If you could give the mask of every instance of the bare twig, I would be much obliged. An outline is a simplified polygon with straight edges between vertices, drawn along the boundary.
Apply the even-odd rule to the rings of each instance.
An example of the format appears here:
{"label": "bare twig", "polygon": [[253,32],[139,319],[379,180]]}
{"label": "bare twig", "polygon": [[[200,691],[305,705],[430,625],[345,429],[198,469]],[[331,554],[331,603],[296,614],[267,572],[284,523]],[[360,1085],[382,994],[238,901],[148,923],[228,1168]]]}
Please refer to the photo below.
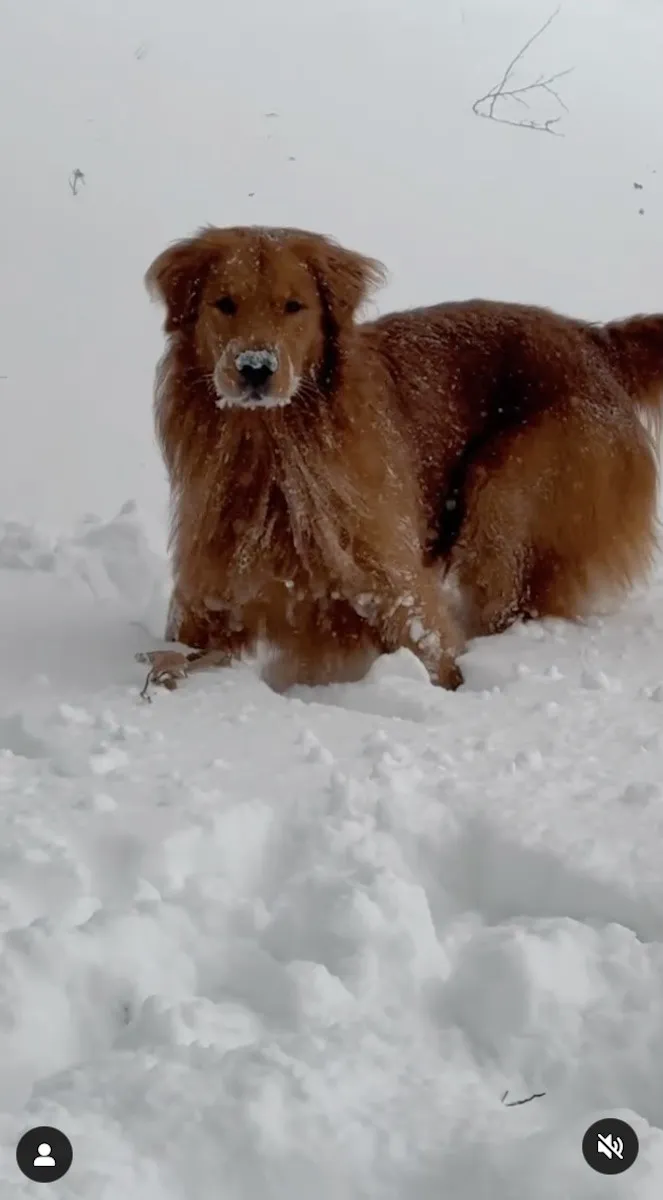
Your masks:
{"label": "bare twig", "polygon": [[559,80],[570,74],[573,68],[569,68],[548,76],[542,75],[529,83],[521,86],[509,86],[516,68],[522,61],[533,44],[550,26],[560,12],[559,6],[544,23],[528,40],[521,48],[508,65],[500,81],[483,96],[476,100],[471,107],[477,116],[500,123],[561,136],[555,127],[561,119],[561,115],[542,119],[518,119],[501,113],[506,110],[504,102],[513,102],[529,109],[529,100],[534,92],[541,92],[553,98],[558,108],[568,111],[567,107],[555,86]]}
{"label": "bare twig", "polygon": [[78,189],[81,184],[85,185],[85,177],[83,172],[79,168],[75,168],[70,175],[69,180],[69,185],[73,195],[76,196],[78,193]]}
{"label": "bare twig", "polygon": [[543,1098],[546,1094],[545,1092],[539,1093],[535,1093],[524,1099],[523,1099],[506,1103],[506,1098],[509,1093],[508,1088],[501,1097],[501,1101],[505,1107],[514,1107],[526,1104],[537,1098]]}
{"label": "bare twig", "polygon": [[193,671],[226,665],[229,657],[225,651],[213,650],[192,650],[187,653],[167,650],[159,651],[138,652],[133,656],[136,662],[150,665],[140,697],[151,703],[149,692],[150,685],[162,686],[171,692],[177,689],[179,680],[185,679]]}
{"label": "bare twig", "polygon": [[163,685],[169,690],[175,690],[177,686],[177,680],[187,677],[192,656],[176,651],[151,651],[135,653],[134,657],[136,662],[149,664],[149,669],[140,697],[150,702],[149,690],[150,684]]}

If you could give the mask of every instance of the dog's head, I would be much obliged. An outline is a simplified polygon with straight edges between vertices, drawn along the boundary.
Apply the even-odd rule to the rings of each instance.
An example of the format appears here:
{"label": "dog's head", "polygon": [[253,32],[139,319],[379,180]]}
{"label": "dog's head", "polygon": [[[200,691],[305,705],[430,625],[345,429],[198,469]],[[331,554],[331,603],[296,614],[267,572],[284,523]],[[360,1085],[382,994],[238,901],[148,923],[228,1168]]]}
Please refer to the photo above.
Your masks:
{"label": "dog's head", "polygon": [[166,249],[147,270],[146,285],[166,305],[165,331],[173,337],[189,340],[202,373],[211,383],[219,408],[264,409],[290,404],[304,382],[313,378],[322,388],[331,386],[335,354],[344,331],[352,324],[357,309],[383,277],[383,268],[375,261],[348,250],[320,235],[297,230],[248,227],[223,229],[209,228]]}

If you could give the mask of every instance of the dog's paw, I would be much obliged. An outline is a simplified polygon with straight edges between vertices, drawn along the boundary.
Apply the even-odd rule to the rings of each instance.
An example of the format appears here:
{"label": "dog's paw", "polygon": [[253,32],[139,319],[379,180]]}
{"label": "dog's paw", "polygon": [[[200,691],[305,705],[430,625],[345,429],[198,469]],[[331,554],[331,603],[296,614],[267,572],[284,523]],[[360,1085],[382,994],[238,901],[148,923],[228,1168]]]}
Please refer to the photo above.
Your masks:
{"label": "dog's paw", "polygon": [[438,668],[437,676],[434,682],[446,690],[455,691],[465,682],[463,673],[457,663],[451,658],[445,657]]}

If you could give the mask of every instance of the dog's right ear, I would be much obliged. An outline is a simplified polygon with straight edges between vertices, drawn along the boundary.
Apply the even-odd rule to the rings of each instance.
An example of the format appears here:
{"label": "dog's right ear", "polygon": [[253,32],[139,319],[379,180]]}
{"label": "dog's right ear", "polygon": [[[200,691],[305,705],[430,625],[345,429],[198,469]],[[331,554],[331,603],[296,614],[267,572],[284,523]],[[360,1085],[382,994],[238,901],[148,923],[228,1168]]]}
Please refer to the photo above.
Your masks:
{"label": "dog's right ear", "polygon": [[146,273],[145,284],[152,298],[160,300],[166,305],[166,318],[163,329],[168,334],[177,332],[196,321],[203,288],[213,257],[213,250],[201,235],[180,241],[169,247],[156,258]]}

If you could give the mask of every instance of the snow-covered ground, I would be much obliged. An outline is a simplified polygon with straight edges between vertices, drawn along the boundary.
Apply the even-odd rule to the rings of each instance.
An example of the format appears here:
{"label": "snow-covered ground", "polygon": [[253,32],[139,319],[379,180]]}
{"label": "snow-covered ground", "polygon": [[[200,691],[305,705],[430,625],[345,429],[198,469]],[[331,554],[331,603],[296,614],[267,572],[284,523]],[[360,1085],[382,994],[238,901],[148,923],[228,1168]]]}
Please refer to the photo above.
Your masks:
{"label": "snow-covered ground", "polygon": [[[576,66],[558,85],[566,105],[559,138],[479,120],[470,109],[551,10],[541,0],[281,0],[131,0],[0,0],[3,240],[0,307],[0,1196],[28,1200],[35,1188],[17,1172],[13,1149],[26,1128],[53,1124],[73,1141],[74,1167],[49,1193],[56,1200],[346,1200],[659,1200],[663,1183],[663,570],[618,612],[578,627],[534,624],[472,646],[464,662],[468,685],[454,696],[432,689],[408,654],[381,661],[364,684],[276,697],[247,664],[140,702],[135,651],[158,643],[166,604],[165,483],[151,434],[150,377],[161,346],[158,317],[142,292],[142,271],[165,242],[206,220],[306,224],[384,258],[394,274],[382,308],[478,293],[539,301],[594,318],[663,307],[660,126],[663,17],[659,0],[570,0],[523,65],[517,82]],[[586,1126],[609,1113],[636,1127],[641,1151],[633,1170],[610,1181],[588,1169],[579,1149]],[[533,120],[558,115],[553,96],[531,95]],[[77,168],[85,176],[74,197],[67,180]]]}

